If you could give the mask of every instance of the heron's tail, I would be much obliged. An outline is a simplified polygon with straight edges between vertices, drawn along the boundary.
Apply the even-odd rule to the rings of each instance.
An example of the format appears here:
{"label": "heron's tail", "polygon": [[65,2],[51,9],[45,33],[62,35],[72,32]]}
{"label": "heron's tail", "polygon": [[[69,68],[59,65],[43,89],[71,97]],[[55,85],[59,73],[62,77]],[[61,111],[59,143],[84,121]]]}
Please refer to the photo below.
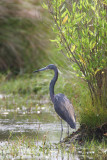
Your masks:
{"label": "heron's tail", "polygon": [[76,129],[76,123],[72,123],[71,125],[70,123],[70,127],[74,129]]}
{"label": "heron's tail", "polygon": [[72,121],[74,120],[69,120],[71,121],[68,121],[68,125],[69,124],[71,128],[76,129],[76,122]]}

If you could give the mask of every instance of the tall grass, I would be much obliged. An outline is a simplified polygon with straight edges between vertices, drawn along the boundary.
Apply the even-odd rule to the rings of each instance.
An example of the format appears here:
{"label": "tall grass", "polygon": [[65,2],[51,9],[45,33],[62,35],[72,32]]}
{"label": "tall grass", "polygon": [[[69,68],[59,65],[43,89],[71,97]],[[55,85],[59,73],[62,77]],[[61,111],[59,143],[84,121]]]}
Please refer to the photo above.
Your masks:
{"label": "tall grass", "polygon": [[29,1],[23,0],[24,1],[16,0],[10,0],[12,1],[6,0],[8,1],[1,0],[0,3],[0,71],[4,72],[5,71],[9,70],[13,71],[18,72],[23,69],[28,70],[32,67],[35,66],[41,65],[41,61],[47,61],[48,58],[46,58],[47,53],[49,49],[49,30],[48,25],[44,22],[49,20],[49,19],[46,12],[45,11],[42,7],[39,0],[31,0],[33,1],[27,0]]}

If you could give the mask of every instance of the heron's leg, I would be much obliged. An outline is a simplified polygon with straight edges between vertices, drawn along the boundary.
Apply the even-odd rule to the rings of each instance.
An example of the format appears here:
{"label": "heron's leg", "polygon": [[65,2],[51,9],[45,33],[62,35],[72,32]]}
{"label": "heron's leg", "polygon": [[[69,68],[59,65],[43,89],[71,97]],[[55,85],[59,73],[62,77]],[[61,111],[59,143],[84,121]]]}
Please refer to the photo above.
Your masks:
{"label": "heron's leg", "polygon": [[62,119],[61,120],[61,132],[63,132],[63,128]]}
{"label": "heron's leg", "polygon": [[69,125],[67,123],[67,129],[68,127],[67,134],[69,137]]}
{"label": "heron's leg", "polygon": [[61,120],[61,135],[60,140],[61,142],[63,130],[62,119]]}

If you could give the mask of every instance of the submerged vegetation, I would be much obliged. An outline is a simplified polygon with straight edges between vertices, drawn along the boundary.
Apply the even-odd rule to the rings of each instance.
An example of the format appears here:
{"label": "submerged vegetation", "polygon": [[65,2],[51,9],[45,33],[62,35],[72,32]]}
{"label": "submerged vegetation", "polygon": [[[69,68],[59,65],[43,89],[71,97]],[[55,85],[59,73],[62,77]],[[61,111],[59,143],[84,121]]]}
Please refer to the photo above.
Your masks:
{"label": "submerged vegetation", "polygon": [[43,159],[44,158],[53,160],[56,159],[67,159],[69,160],[78,158],[79,159],[91,159],[96,160],[94,159],[106,160],[106,145],[104,142],[100,143],[96,141],[92,141],[91,143],[87,142],[84,146],[81,146],[77,144],[76,145],[72,144],[67,145],[65,144],[60,144],[58,145],[49,143],[47,140],[47,136],[45,136],[42,140],[41,145],[38,144],[38,140],[36,138],[32,139],[27,137],[23,135],[24,136],[17,137],[14,141],[10,138],[6,144],[7,147],[2,146],[0,152],[1,153],[3,158],[16,158],[25,159],[25,158],[29,159],[34,158],[39,158]]}

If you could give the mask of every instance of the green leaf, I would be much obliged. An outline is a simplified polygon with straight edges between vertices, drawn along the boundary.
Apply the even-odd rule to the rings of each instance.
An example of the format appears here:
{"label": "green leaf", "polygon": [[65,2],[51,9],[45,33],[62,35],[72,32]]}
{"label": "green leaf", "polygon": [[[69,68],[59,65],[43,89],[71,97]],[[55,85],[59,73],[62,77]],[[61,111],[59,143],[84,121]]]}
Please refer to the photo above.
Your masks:
{"label": "green leaf", "polygon": [[73,7],[72,10],[74,14],[76,10],[76,2],[73,3]]}
{"label": "green leaf", "polygon": [[71,52],[74,52],[75,48],[75,45],[72,45],[71,50]]}
{"label": "green leaf", "polygon": [[61,14],[61,18],[64,18],[67,14],[68,11],[67,10],[65,11]]}
{"label": "green leaf", "polygon": [[65,8],[65,5],[64,3],[60,10],[61,13]]}
{"label": "green leaf", "polygon": [[43,1],[42,6],[44,9],[48,9],[48,5],[46,5]]}
{"label": "green leaf", "polygon": [[90,30],[89,29],[89,34],[91,35],[95,34]]}

